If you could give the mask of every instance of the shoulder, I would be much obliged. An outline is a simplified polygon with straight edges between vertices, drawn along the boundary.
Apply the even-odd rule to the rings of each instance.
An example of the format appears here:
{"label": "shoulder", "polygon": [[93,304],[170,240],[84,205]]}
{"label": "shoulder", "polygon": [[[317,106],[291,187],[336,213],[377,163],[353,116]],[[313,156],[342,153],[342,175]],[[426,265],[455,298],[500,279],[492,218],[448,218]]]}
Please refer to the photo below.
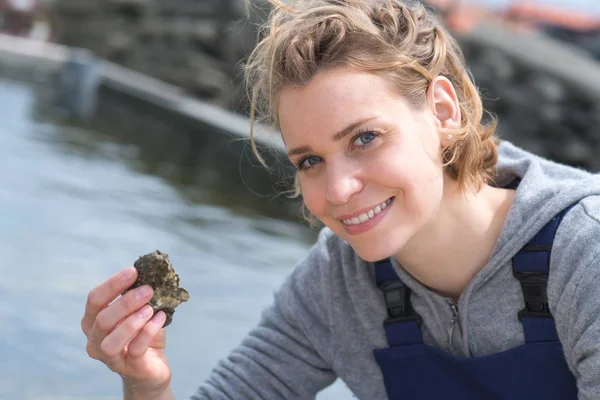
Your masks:
{"label": "shoulder", "polygon": [[[597,371],[600,364],[598,357],[592,355],[598,354],[598,345],[600,337],[600,195],[591,195],[582,199],[566,214],[557,231],[552,251],[548,284],[548,300],[555,319],[557,331],[565,352],[566,358],[572,370],[585,377],[588,384],[590,376],[597,377]],[[600,384],[599,380],[594,386]],[[582,383],[578,378],[578,384]]]}
{"label": "shoulder", "polygon": [[290,273],[284,283],[284,287],[289,285],[312,286],[316,286],[321,287],[328,284],[331,279],[331,271],[343,263],[344,258],[353,252],[350,246],[344,241],[327,228],[323,228],[319,232],[316,242],[310,248],[304,257],[298,261],[295,267]]}
{"label": "shoulder", "polygon": [[593,226],[600,227],[600,194],[592,196],[589,196],[580,201],[580,206],[581,204],[583,214],[588,218]]}
{"label": "shoulder", "polygon": [[318,238],[305,257],[299,261],[285,282],[284,287],[294,287],[298,290],[315,297],[328,297],[334,293],[349,291],[366,282],[371,282],[370,276],[372,272],[366,261],[362,260],[348,243],[327,228],[323,228],[319,233]]}
{"label": "shoulder", "polygon": [[553,245],[550,261],[549,294],[550,300],[571,297],[581,295],[581,283],[585,280],[589,280],[600,272],[600,195],[590,195],[578,201],[565,216],[557,230]]}
{"label": "shoulder", "polygon": [[557,231],[553,247],[553,256],[556,260],[565,262],[569,260],[576,261],[595,256],[600,253],[600,194],[588,196],[575,203],[573,207],[564,217]]}
{"label": "shoulder", "polygon": [[301,263],[312,263],[315,261],[333,263],[340,263],[351,260],[357,259],[357,255],[349,244],[328,228],[326,227],[320,230],[316,241],[309,251],[307,255]]}
{"label": "shoulder", "polygon": [[307,310],[315,317],[317,316],[324,321],[330,319],[331,301],[335,293],[342,291],[356,279],[355,274],[349,273],[345,270],[360,270],[359,266],[361,262],[349,244],[327,228],[323,228],[319,233],[318,238],[304,258],[300,260],[284,281],[282,285],[275,293],[275,299],[280,309],[287,315],[294,315],[298,313],[298,307]]}

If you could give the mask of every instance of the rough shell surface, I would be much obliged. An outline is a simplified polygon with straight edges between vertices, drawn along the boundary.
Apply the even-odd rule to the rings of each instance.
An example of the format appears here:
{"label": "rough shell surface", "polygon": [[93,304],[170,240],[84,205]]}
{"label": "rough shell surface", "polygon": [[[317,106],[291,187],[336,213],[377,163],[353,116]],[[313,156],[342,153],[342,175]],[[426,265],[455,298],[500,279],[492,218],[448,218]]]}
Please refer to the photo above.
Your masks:
{"label": "rough shell surface", "polygon": [[153,252],[140,257],[134,264],[138,272],[138,277],[134,284],[127,290],[129,290],[145,285],[150,285],[154,290],[153,296],[149,303],[152,307],[155,315],[161,309],[166,315],[166,320],[163,327],[168,326],[172,321],[175,308],[180,304],[189,300],[190,295],[185,289],[179,287],[179,278],[170,262],[166,253],[157,250]]}

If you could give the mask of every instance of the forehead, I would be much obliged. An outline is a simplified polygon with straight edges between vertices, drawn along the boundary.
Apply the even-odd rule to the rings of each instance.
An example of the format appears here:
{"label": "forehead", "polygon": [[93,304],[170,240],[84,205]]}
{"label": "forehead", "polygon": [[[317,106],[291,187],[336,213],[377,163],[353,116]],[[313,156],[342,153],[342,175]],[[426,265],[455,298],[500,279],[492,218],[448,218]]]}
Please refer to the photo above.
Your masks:
{"label": "forehead", "polygon": [[283,134],[300,130],[304,132],[317,128],[332,130],[342,129],[350,122],[365,117],[376,116],[392,112],[403,112],[398,109],[398,104],[404,102],[400,95],[395,94],[386,80],[379,76],[346,68],[338,68],[323,70],[313,77],[306,85],[299,87],[285,87],[280,91],[278,106],[278,119]]}
{"label": "forehead", "polygon": [[307,109],[310,105],[317,109],[324,105],[333,107],[341,103],[368,103],[383,95],[389,96],[387,84],[384,79],[376,75],[345,68],[337,68],[333,69],[327,69],[318,73],[303,86],[286,86],[281,89],[279,101],[279,110],[300,106]]}

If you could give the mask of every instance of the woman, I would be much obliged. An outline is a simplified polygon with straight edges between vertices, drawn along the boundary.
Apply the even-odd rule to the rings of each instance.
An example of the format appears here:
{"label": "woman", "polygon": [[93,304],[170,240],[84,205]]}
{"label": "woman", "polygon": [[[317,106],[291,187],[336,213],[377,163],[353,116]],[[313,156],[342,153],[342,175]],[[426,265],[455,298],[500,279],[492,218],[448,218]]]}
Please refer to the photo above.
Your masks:
{"label": "woman", "polygon": [[[303,0],[290,9],[280,3],[270,18],[268,30],[247,63],[247,81],[252,89],[253,121],[257,113],[280,129],[291,161],[298,168],[296,189],[311,216],[326,225],[307,257],[302,260],[277,292],[272,306],[265,311],[259,324],[199,388],[193,399],[306,399],[340,377],[359,399],[577,399],[600,399],[600,273],[600,177],[548,161],[494,138],[494,123],[483,124],[481,98],[470,79],[457,44],[423,7],[394,0]],[[153,316],[147,303],[152,291],[138,289],[109,304],[136,279],[131,267],[91,290],[82,324],[88,339],[88,353],[124,377],[125,399],[172,399],[169,368],[164,355],[163,313]]]}

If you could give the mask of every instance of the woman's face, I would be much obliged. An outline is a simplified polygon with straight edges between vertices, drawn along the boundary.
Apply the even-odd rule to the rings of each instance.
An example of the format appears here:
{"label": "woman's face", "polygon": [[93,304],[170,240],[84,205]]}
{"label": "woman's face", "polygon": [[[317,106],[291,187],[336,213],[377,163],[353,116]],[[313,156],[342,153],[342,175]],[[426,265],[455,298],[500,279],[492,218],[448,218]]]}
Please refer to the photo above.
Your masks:
{"label": "woman's face", "polygon": [[[278,110],[281,130],[290,159],[297,167],[304,202],[309,211],[334,232],[350,244],[360,257],[368,261],[374,261],[398,254],[408,244],[433,225],[442,203],[444,183],[441,154],[442,139],[439,131],[444,122],[435,111],[426,106],[421,110],[415,110],[400,96],[394,93],[384,79],[375,75],[342,68],[321,71],[303,87],[286,87],[281,91]],[[437,97],[444,100],[444,93]]]}

